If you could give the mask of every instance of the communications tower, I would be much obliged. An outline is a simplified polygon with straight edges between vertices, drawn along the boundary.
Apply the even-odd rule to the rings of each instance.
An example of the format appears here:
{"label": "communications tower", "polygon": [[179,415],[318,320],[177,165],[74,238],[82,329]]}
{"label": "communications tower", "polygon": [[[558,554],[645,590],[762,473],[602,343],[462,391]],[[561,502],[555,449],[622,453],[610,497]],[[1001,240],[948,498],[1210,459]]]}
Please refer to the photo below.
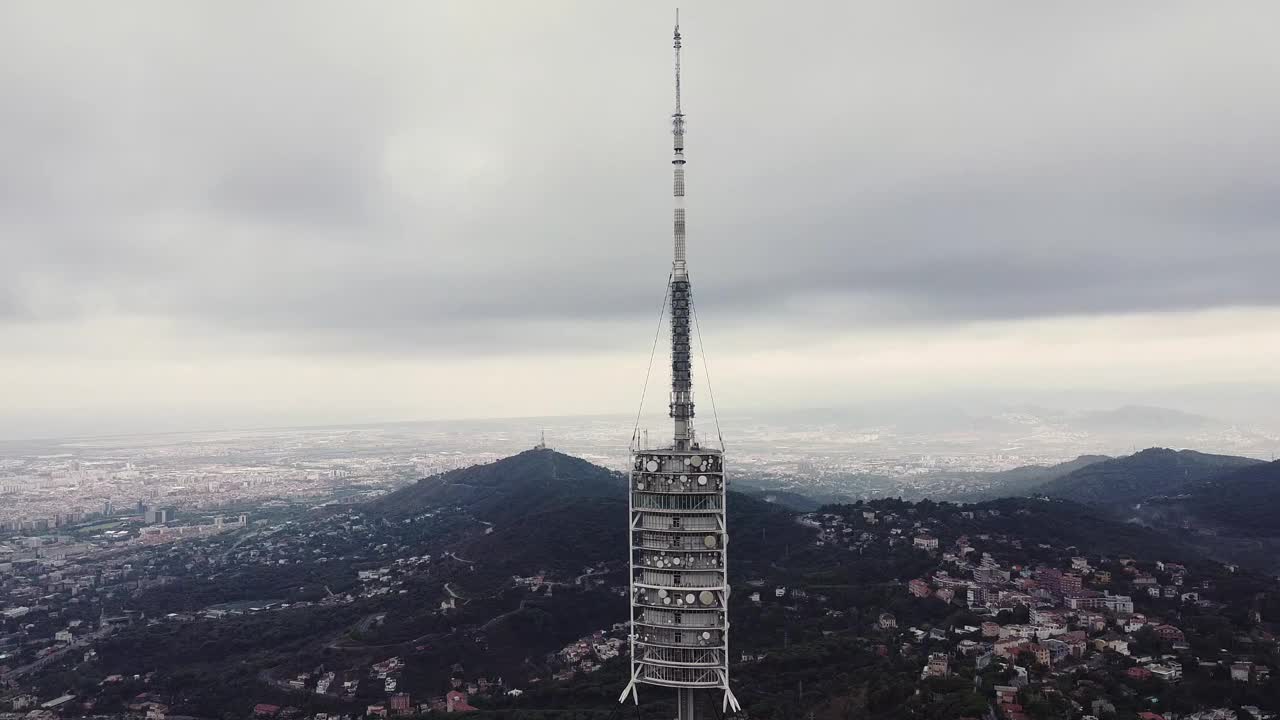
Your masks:
{"label": "communications tower", "polygon": [[681,37],[677,18],[674,34],[675,66],[675,110],[671,118],[674,143],[674,256],[668,290],[670,310],[672,384],[668,410],[675,427],[671,446],[650,449],[633,437],[630,477],[631,677],[619,700],[639,702],[637,685],[646,684],[676,689],[680,720],[695,720],[698,694],[718,692],[722,712],[741,709],[729,686],[727,543],[725,476],[722,449],[701,446],[693,429],[694,407],[691,370],[691,288],[686,262],[684,148],[684,115],[681,108],[680,63]]}

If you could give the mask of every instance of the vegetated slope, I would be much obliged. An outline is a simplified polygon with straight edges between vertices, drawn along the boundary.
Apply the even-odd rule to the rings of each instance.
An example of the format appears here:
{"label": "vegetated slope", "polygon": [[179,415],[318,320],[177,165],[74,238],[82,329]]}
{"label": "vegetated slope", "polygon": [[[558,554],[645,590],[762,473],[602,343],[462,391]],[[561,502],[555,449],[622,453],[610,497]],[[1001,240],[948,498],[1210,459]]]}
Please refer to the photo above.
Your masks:
{"label": "vegetated slope", "polygon": [[[514,515],[487,534],[478,536],[460,552],[467,558],[508,575],[525,574],[546,570],[563,576],[582,572],[583,568],[602,562],[626,563],[628,545],[627,540],[628,505],[623,492],[618,493],[623,497],[565,498],[526,513]],[[810,542],[813,532],[797,523],[794,511],[747,495],[730,491],[727,498],[731,567],[736,571],[777,560],[788,544],[799,548]]]}
{"label": "vegetated slope", "polygon": [[1075,546],[1081,554],[1089,555],[1151,557],[1177,556],[1186,562],[1199,562],[1199,554],[1181,542],[1157,530],[1134,523],[1122,522],[1097,508],[1065,500],[1008,498],[971,506],[973,510],[999,510],[1001,515],[958,524],[970,532],[998,532],[1023,539],[1024,543],[1042,544],[1062,548]]}
{"label": "vegetated slope", "polygon": [[737,581],[752,573],[760,571],[771,563],[781,561],[788,551],[806,547],[812,543],[816,531],[799,524],[795,512],[752,496],[730,491],[726,499],[728,528],[730,539],[727,547],[731,581]]}
{"label": "vegetated slope", "polygon": [[[1113,459],[1104,455],[1083,455],[1072,460],[1054,465],[1030,465],[1017,467],[1004,471],[977,473],[966,473],[960,478],[967,481],[975,481],[987,484],[988,489],[966,494],[959,499],[970,501],[977,501],[1010,496],[1021,496],[1046,483],[1069,474],[1085,467]],[[952,498],[938,498],[939,500]]]}
{"label": "vegetated slope", "polygon": [[628,503],[620,486],[615,497],[562,497],[524,509],[514,508],[486,534],[478,535],[459,551],[462,556],[475,561],[487,572],[497,572],[507,579],[514,575],[527,575],[546,570],[560,576],[581,573],[583,567],[610,560],[625,562],[627,554]]}
{"label": "vegetated slope", "polygon": [[[478,530],[455,547],[459,557],[475,563],[478,576],[467,585],[490,584],[513,575],[548,571],[561,576],[574,575],[599,562],[627,561],[627,485],[619,473],[552,450],[536,449],[484,465],[473,466],[425,479],[369,504],[371,513],[392,519],[409,517],[434,509],[455,507],[491,525],[486,533]],[[733,539],[730,551],[734,564],[775,556],[778,548],[790,543],[803,546],[813,533],[796,523],[794,511],[732,490],[727,500],[729,528]]]}
{"label": "vegetated slope", "polygon": [[463,507],[478,519],[499,524],[550,509],[569,499],[582,500],[594,498],[625,498],[625,482],[620,474],[578,458],[547,449],[532,449],[495,462],[452,471],[426,478],[377,500],[368,506],[369,512],[391,518],[407,517],[442,507]]}
{"label": "vegetated slope", "polygon": [[1207,454],[1189,450],[1178,451],[1161,448],[1151,448],[1132,455],[1088,465],[1035,488],[1035,493],[1096,505],[1130,505],[1154,496],[1176,493],[1190,484],[1207,480],[1234,470],[1261,463],[1254,459],[1232,456]]}
{"label": "vegetated slope", "polygon": [[1250,466],[1200,482],[1190,487],[1185,504],[1187,511],[1200,520],[1225,526],[1242,534],[1265,536],[1280,536],[1280,461]]}

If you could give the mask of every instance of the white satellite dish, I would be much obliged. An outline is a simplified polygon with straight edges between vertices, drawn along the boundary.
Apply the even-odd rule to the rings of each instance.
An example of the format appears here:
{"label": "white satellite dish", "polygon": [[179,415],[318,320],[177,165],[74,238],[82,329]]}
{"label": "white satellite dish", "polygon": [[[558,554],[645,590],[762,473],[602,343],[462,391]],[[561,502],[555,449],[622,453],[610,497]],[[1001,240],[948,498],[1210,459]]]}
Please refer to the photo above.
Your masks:
{"label": "white satellite dish", "polygon": [[695,466],[701,466],[703,461],[700,456],[694,456],[690,458],[691,464]]}
{"label": "white satellite dish", "polygon": [[670,597],[665,597],[667,598],[663,598],[663,603],[667,605],[668,605],[672,602]]}
{"label": "white satellite dish", "polygon": [[697,481],[700,486],[705,486],[707,483],[707,477],[704,475],[699,475]]}
{"label": "white satellite dish", "polygon": [[708,535],[704,537],[704,545],[709,548],[714,548],[716,545],[716,539],[714,535]]}
{"label": "white satellite dish", "polygon": [[701,591],[699,598],[702,604],[707,605],[711,605],[714,601],[714,595],[709,591]]}
{"label": "white satellite dish", "polygon": [[681,563],[681,559],[679,558],[675,558],[671,561],[676,565],[680,565]]}
{"label": "white satellite dish", "polygon": [[668,591],[664,589],[660,589],[658,592],[659,597],[662,598],[667,598],[668,596]]}
{"label": "white satellite dish", "polygon": [[696,597],[693,593],[688,593],[684,599],[687,604],[692,604],[696,601]]}
{"label": "white satellite dish", "polygon": [[649,460],[645,467],[650,472],[654,472],[658,470],[659,466],[656,460]]}
{"label": "white satellite dish", "polygon": [[702,638],[705,640],[710,640],[712,634],[708,631],[704,631],[702,634]]}

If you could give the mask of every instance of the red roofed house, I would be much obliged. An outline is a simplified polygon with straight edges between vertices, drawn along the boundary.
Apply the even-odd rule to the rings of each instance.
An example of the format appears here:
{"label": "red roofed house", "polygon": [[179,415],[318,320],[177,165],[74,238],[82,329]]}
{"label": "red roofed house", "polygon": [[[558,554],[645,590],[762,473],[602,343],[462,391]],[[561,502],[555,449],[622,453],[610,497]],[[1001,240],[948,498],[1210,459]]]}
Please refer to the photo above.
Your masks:
{"label": "red roofed house", "polygon": [[1126,674],[1129,678],[1137,680],[1149,680],[1152,676],[1152,672],[1144,667],[1135,666],[1130,668],[1126,672]]}
{"label": "red roofed house", "polygon": [[1178,643],[1185,642],[1185,635],[1180,629],[1174,626],[1166,624],[1162,624],[1153,629],[1155,633],[1162,641],[1173,643]]}
{"label": "red roofed house", "polygon": [[478,710],[476,708],[467,703],[467,694],[456,690],[448,692],[446,699],[447,707],[446,711],[451,713],[456,712],[465,712]]}
{"label": "red roofed house", "polygon": [[1000,706],[1001,711],[1007,720],[1027,720],[1028,717],[1024,710],[1023,706],[1019,704],[1005,704]]}

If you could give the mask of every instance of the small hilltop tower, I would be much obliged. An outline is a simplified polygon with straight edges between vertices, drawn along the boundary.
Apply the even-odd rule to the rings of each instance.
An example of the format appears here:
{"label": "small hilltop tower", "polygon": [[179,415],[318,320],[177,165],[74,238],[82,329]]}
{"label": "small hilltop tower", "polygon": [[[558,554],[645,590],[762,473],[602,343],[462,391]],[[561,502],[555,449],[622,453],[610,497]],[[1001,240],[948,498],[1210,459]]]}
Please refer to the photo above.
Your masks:
{"label": "small hilltop tower", "polygon": [[701,446],[693,428],[694,408],[691,366],[691,288],[686,259],[684,117],[681,106],[680,64],[681,36],[677,17],[674,35],[675,65],[675,110],[671,118],[674,141],[674,255],[668,290],[670,310],[672,383],[668,409],[675,428],[671,446],[653,449],[633,435],[630,472],[631,678],[619,699],[639,702],[637,686],[642,683],[676,689],[680,720],[695,720],[698,694],[718,691],[722,712],[741,708],[729,685],[727,543],[724,450]]}

